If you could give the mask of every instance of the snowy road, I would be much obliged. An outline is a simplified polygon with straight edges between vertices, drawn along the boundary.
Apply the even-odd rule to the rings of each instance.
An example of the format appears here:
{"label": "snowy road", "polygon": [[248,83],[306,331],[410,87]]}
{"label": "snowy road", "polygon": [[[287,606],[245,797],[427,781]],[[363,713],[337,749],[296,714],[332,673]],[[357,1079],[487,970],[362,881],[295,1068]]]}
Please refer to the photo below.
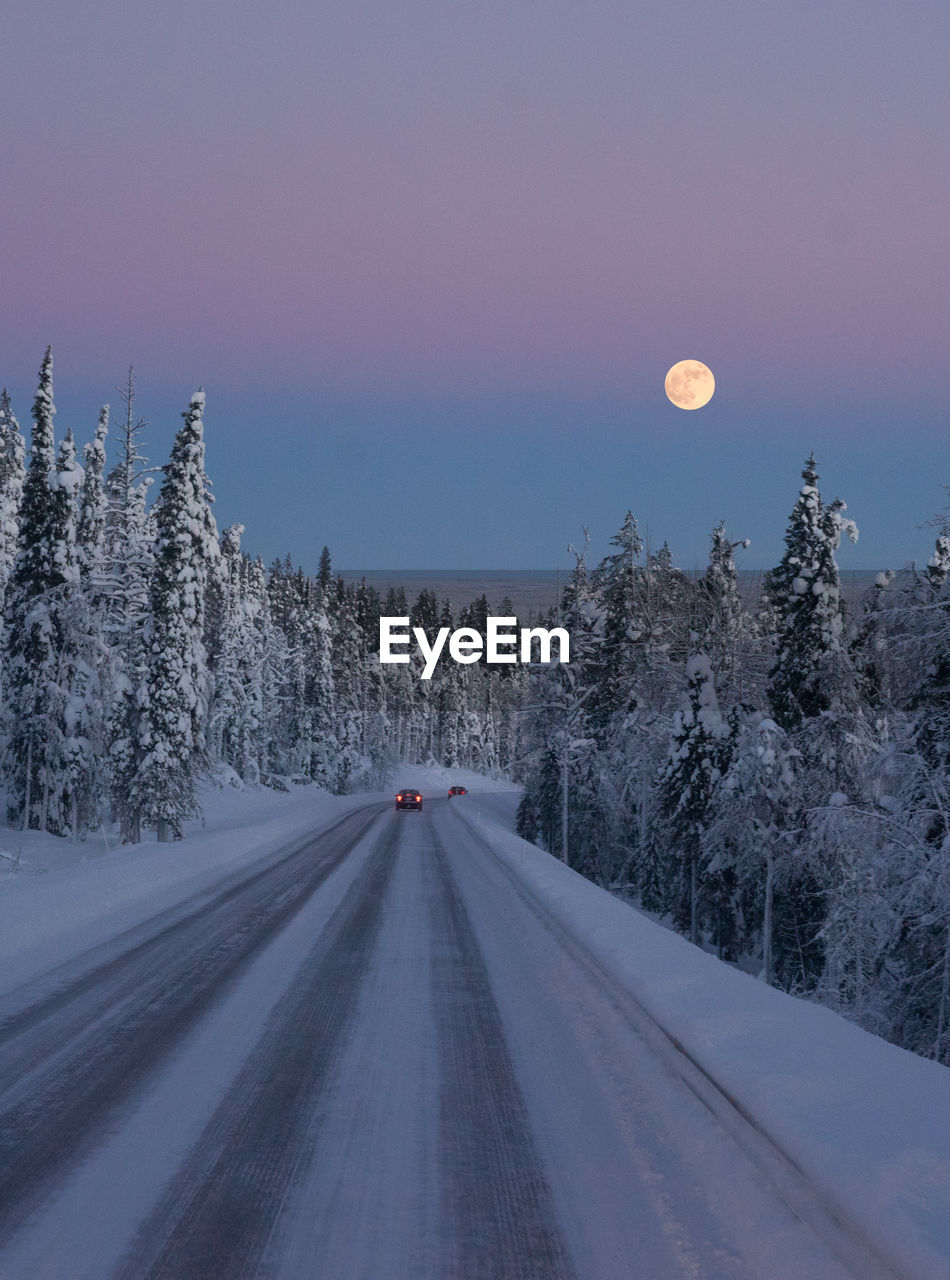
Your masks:
{"label": "snowy road", "polygon": [[282,1280],[620,1280],[624,1277],[789,1280],[889,1276],[737,1114],[729,1124],[631,1000],[543,910],[480,836],[474,809],[437,799],[422,813],[360,808],[291,853],[163,915],[0,1001],[0,1279],[278,1277]]}

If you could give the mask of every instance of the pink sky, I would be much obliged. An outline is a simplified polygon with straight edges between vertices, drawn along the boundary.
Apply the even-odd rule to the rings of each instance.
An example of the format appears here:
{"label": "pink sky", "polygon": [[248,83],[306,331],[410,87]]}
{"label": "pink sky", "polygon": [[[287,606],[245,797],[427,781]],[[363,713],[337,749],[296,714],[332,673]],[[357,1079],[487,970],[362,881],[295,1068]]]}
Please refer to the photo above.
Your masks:
{"label": "pink sky", "polygon": [[686,355],[712,365],[731,428],[752,432],[779,402],[792,422],[840,423],[840,441],[853,440],[860,416],[899,405],[903,431],[930,440],[943,395],[948,281],[946,71],[950,13],[944,3],[722,4],[689,0],[678,6],[616,2],[459,6],[423,2],[262,6],[249,3],[47,4],[40,12],[16,0],[5,15],[0,268],[0,378],[17,390],[21,418],[44,345],[54,343],[59,378],[104,396],[132,361],[167,399],[201,382],[228,404],[259,388],[289,389],[298,405],[351,401],[430,404],[440,397],[475,404],[495,396],[628,401],[632,415],[653,405],[667,367]]}

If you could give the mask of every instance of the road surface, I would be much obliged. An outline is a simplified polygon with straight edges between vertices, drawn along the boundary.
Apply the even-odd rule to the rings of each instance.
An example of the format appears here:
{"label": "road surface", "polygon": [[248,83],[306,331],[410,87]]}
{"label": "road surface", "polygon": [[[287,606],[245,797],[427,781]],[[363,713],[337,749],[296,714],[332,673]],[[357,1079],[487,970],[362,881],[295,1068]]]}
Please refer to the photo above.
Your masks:
{"label": "road surface", "polygon": [[231,879],[4,998],[0,1005],[0,1280],[220,1280],[259,1276],[283,1280],[660,1280],[838,1280],[889,1275],[738,1114],[724,1124],[721,1106],[623,992],[533,899],[480,834],[476,796],[457,801],[430,800],[422,813],[368,804],[288,853]]}

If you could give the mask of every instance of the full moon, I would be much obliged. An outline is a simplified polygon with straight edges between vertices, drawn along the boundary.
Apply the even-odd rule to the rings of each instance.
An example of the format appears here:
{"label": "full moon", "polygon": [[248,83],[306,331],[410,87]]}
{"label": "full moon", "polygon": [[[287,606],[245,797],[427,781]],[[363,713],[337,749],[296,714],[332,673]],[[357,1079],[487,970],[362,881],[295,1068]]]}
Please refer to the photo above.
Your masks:
{"label": "full moon", "polygon": [[711,370],[702,362],[694,360],[682,360],[672,366],[665,378],[665,391],[670,401],[679,408],[686,410],[692,410],[700,408],[707,404],[712,397],[715,389],[715,381]]}

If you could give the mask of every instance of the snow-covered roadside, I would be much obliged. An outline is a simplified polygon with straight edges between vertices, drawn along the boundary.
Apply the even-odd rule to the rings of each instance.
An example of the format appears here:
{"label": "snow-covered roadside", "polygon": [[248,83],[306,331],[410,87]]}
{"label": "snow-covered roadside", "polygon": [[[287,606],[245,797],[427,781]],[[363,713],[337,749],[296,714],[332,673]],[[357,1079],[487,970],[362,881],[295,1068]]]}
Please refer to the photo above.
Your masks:
{"label": "snow-covered roadside", "polygon": [[946,1280],[950,1275],[950,1071],[882,1041],[820,1006],[785,995],[724,964],[651,921],[498,824],[489,806],[473,796],[456,810],[518,874],[546,906],[686,1052],[760,1127],[844,1217],[857,1225],[869,1243],[915,1280]]}
{"label": "snow-covered roadside", "polygon": [[0,995],[213,885],[215,881],[249,863],[273,853],[383,795],[332,796],[315,786],[296,787],[288,794],[265,789],[238,789],[210,787],[202,794],[203,820],[186,823],[182,841],[158,845],[153,833],[140,844],[126,847],[101,831],[79,845],[47,834],[0,828],[0,847],[8,853],[21,850],[21,870],[0,878]]}
{"label": "snow-covered roadside", "polygon": [[[201,891],[242,866],[273,853],[351,811],[371,803],[392,801],[393,790],[336,797],[314,786],[295,786],[288,794],[265,788],[236,789],[222,772],[223,785],[206,786],[201,795],[203,818],[185,824],[183,841],[158,845],[152,832],[138,846],[120,846],[116,832],[98,831],[80,843],[38,832],[0,828],[0,923],[0,995]],[[404,766],[392,785],[415,784],[427,795],[444,796],[451,785],[473,786],[482,791],[511,791],[511,783],[493,781],[462,769]]]}

